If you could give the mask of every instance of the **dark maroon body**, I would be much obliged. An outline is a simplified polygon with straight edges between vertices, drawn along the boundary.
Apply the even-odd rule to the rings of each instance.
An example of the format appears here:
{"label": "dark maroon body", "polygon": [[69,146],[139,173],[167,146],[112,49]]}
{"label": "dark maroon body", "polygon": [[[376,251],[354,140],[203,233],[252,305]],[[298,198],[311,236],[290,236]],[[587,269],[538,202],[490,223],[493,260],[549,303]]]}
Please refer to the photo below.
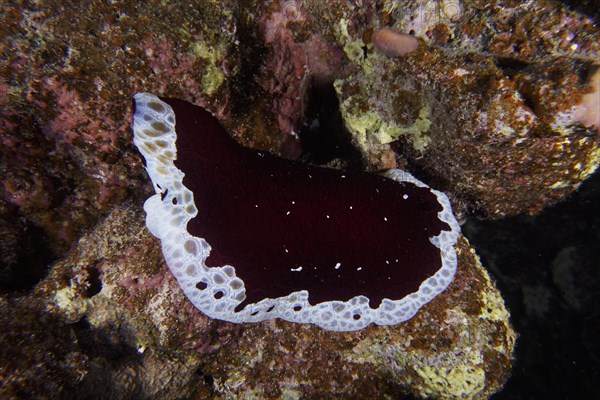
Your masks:
{"label": "dark maroon body", "polygon": [[375,174],[347,172],[311,166],[240,146],[228,135],[217,120],[206,110],[181,100],[162,99],[173,107],[176,116],[177,152],[176,166],[185,173],[183,184],[193,192],[198,215],[188,223],[188,232],[204,239],[213,247],[207,262],[208,267],[232,265],[245,284],[247,298],[243,306],[265,299],[285,296],[293,292],[307,290],[310,304],[336,300],[345,301],[360,294],[369,297],[371,307],[377,307],[385,297],[395,301],[417,290],[422,282],[441,268],[440,251],[429,240],[450,227],[436,216],[442,208],[433,192],[410,183],[400,183]]}

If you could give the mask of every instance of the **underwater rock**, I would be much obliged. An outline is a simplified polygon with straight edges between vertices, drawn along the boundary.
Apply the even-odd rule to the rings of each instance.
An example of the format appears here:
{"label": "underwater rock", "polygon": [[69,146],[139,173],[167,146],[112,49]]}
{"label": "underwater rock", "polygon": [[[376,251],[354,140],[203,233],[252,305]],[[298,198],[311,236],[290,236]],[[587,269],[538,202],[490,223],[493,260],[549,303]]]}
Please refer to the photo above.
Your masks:
{"label": "underwater rock", "polygon": [[[438,1],[386,2],[379,8],[372,2],[365,2],[359,11],[341,1],[332,6],[313,1],[285,1],[264,16],[269,64],[283,64],[271,75],[258,76],[270,87],[285,87],[288,92],[318,97],[323,93],[311,93],[311,81],[335,83],[345,127],[352,133],[355,144],[360,147],[369,166],[374,169],[410,165],[453,192],[457,213],[468,210],[484,217],[494,218],[526,212],[532,214],[568,195],[594,171],[600,161],[600,149],[589,116],[581,116],[581,103],[595,90],[591,78],[599,52],[599,32],[592,20],[549,1],[538,1],[525,7],[509,2],[444,2]],[[373,36],[380,28],[410,33],[422,42],[420,50],[400,58],[388,59],[373,48]],[[275,110],[281,110],[280,99],[305,107],[304,99],[273,92]],[[316,37],[328,47],[327,57],[314,58]],[[285,111],[296,130],[303,114],[298,110],[293,117]],[[285,65],[295,65],[294,79]],[[346,61],[340,61],[339,48],[344,51]]]}
{"label": "underwater rock", "polygon": [[[140,4],[130,1],[111,3],[91,1],[86,11],[91,17],[82,17],[79,3],[69,5],[58,2],[47,2],[42,5],[3,4],[0,23],[3,27],[0,50],[5,56],[0,60],[0,170],[3,178],[0,195],[28,225],[38,226],[47,237],[46,244],[55,256],[65,250],[83,228],[92,226],[102,214],[131,194],[151,190],[145,183],[143,167],[130,137],[131,93],[143,88],[184,95],[191,100],[214,98],[226,103],[224,78],[228,68],[223,59],[232,46],[230,31],[235,29],[226,5],[221,1],[218,7],[209,1],[195,5],[187,3],[172,7],[161,7],[148,3]],[[236,55],[226,58],[233,65]]]}
{"label": "underwater rock", "polygon": [[[51,315],[66,324],[78,327],[80,337],[102,338],[108,349],[119,349],[123,363],[116,365],[106,362],[112,352],[92,354],[103,366],[84,379],[84,388],[107,377],[121,383],[124,393],[165,393],[164,398],[177,398],[178,394],[203,393],[209,398],[237,398],[248,396],[264,398],[296,396],[300,398],[338,396],[349,398],[409,394],[422,398],[484,398],[500,389],[509,375],[515,338],[503,301],[467,241],[461,237],[458,246],[458,267],[456,278],[445,291],[426,305],[410,321],[389,327],[369,327],[357,332],[333,333],[311,325],[286,322],[279,319],[249,324],[236,324],[210,319],[191,305],[165,264],[157,242],[144,227],[143,212],[139,206],[123,206],[116,209],[93,231],[83,237],[76,248],[54,266],[50,273],[32,295],[44,301]],[[168,365],[169,374],[158,368],[135,368],[135,379],[124,380],[125,365],[134,361],[140,365]]]}
{"label": "underwater rock", "polygon": [[[490,219],[522,213],[536,214],[546,206],[564,198],[595,170],[600,162],[600,140],[594,129],[596,102],[590,101],[589,96],[599,96],[593,75],[600,52],[600,31],[591,19],[567,10],[553,2],[539,1],[522,8],[518,3],[497,2],[488,7],[488,2],[452,2],[456,9],[445,10],[446,2],[423,1],[403,6],[387,4],[381,10],[365,7],[369,11],[356,12],[341,5],[332,12],[309,1],[303,9],[306,15],[303,30],[317,32],[324,37],[333,37],[349,61],[337,75],[324,77],[334,81],[344,123],[369,164],[376,169],[410,165],[451,193],[457,213],[468,211]],[[422,43],[417,50],[402,57],[388,57],[375,50],[372,35],[383,27],[393,28],[398,32],[412,32]],[[298,29],[296,25],[287,24],[287,29]]]}
{"label": "underwater rock", "polygon": [[45,310],[44,303],[34,298],[23,298],[19,299],[9,298],[2,295],[0,299],[0,344],[0,397],[4,399],[60,398],[69,397],[80,385],[86,375],[90,365],[90,360],[79,348],[73,329]]}

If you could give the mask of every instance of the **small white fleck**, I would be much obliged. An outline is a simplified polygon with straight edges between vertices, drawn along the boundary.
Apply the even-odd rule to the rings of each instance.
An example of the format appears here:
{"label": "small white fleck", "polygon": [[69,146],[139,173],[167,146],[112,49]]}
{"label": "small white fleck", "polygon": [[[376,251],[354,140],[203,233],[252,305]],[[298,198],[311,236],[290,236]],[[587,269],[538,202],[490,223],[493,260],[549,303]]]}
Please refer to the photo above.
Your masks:
{"label": "small white fleck", "polygon": [[388,221],[387,217],[384,217],[384,221]]}
{"label": "small white fleck", "polygon": [[403,197],[403,199],[406,199],[404,200],[408,199],[409,196],[406,194],[404,194]]}
{"label": "small white fleck", "polygon": [[329,219],[331,217],[328,215],[326,215],[326,218]]}
{"label": "small white fleck", "polygon": [[384,261],[387,262],[385,263],[389,265],[389,261],[388,260]]}
{"label": "small white fleck", "polygon": [[258,205],[256,203],[255,208],[258,208]]}
{"label": "small white fleck", "polygon": [[295,204],[295,201],[292,201],[292,204]]}
{"label": "small white fleck", "polygon": [[286,253],[289,253],[289,251],[284,245],[284,249]]}
{"label": "small white fleck", "polygon": [[362,267],[358,267],[357,270],[357,271],[361,271],[362,269]]}
{"label": "small white fleck", "polygon": [[394,261],[397,263],[400,261],[397,259]]}
{"label": "small white fleck", "polygon": [[346,176],[345,175],[341,175],[341,178],[345,178]]}
{"label": "small white fleck", "polygon": [[312,178],[312,175],[309,174],[309,176],[308,174],[309,178],[313,179]]}
{"label": "small white fleck", "polygon": [[352,210],[353,208],[353,206],[350,206],[349,209]]}
{"label": "small white fleck", "polygon": [[286,215],[289,215],[290,213],[290,211],[287,211]]}
{"label": "small white fleck", "polygon": [[377,187],[376,189],[376,193],[379,193],[379,189]]}
{"label": "small white fleck", "polygon": [[336,262],[335,269],[339,269],[341,267],[341,263],[338,262],[337,264]]}
{"label": "small white fleck", "polygon": [[290,269],[290,271],[295,272],[300,272],[302,270],[302,266],[298,266],[300,267]]}

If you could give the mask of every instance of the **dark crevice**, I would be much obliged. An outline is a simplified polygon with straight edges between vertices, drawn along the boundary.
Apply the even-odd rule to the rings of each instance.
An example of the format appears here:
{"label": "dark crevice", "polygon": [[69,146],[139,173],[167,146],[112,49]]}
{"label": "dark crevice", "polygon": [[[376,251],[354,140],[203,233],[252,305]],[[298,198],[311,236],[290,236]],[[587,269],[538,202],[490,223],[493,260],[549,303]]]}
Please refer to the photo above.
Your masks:
{"label": "dark crevice", "polygon": [[303,122],[299,135],[302,147],[302,154],[301,159],[306,162],[318,165],[323,165],[337,159],[346,163],[346,168],[352,170],[360,170],[364,166],[360,152],[353,146],[350,133],[345,128],[341,114],[339,102],[331,80],[320,80],[312,77],[303,99]]}
{"label": "dark crevice", "polygon": [[57,257],[53,250],[52,242],[44,229],[22,216],[16,210],[15,213],[0,215],[0,234],[0,291],[4,293],[29,291],[46,276],[50,264],[55,261]]}
{"label": "dark crevice", "polygon": [[471,219],[463,227],[463,232],[476,249],[484,265],[493,276],[511,314],[511,321],[519,335],[516,351],[516,361],[511,378],[502,392],[492,398],[499,400],[561,399],[598,398],[598,382],[600,378],[600,347],[597,340],[600,311],[600,279],[597,272],[600,255],[597,250],[597,239],[600,235],[600,220],[598,210],[600,198],[600,175],[597,171],[581,185],[580,189],[565,201],[545,209],[538,216],[518,216],[495,221],[479,221]]}
{"label": "dark crevice", "polygon": [[513,73],[522,71],[529,67],[530,63],[516,58],[508,57],[500,57],[496,59],[496,66],[503,71],[509,75]]}
{"label": "dark crevice", "polygon": [[596,0],[561,0],[560,2],[565,5],[572,10],[588,16],[594,18],[596,22],[600,21],[600,11],[599,2]]}
{"label": "dark crevice", "polygon": [[88,281],[89,285],[84,294],[83,294],[85,298],[90,298],[101,292],[103,286],[101,278],[101,272],[98,265],[92,265],[85,268],[88,273]]}
{"label": "dark crevice", "polygon": [[200,376],[204,381],[206,385],[212,388],[214,387],[214,378],[212,374],[208,373],[203,370],[203,366],[196,370],[196,374]]}
{"label": "dark crevice", "polygon": [[98,357],[109,360],[117,360],[133,358],[139,358],[140,354],[127,343],[126,337],[129,336],[123,329],[115,326],[110,326],[99,328],[92,325],[86,316],[85,316],[78,321],[70,325],[74,332],[79,346],[84,353],[92,358]]}

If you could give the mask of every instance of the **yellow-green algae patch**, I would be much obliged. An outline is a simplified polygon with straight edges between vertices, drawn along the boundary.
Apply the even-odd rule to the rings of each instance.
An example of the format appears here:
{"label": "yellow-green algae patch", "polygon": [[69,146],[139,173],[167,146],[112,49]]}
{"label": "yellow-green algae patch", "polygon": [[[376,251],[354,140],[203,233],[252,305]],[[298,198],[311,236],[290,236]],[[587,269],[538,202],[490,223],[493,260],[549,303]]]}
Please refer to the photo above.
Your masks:
{"label": "yellow-green algae patch", "polygon": [[359,39],[352,38],[348,31],[348,19],[342,18],[339,23],[335,32],[337,40],[343,45],[343,49],[348,59],[357,64],[362,66],[363,70],[368,71],[371,67],[369,59],[365,57],[363,48],[372,48],[372,45],[367,46],[360,37]]}
{"label": "yellow-green algae patch", "polygon": [[[431,109],[429,105],[425,104],[419,111],[418,117],[412,125],[406,127],[400,126],[393,120],[383,120],[380,114],[372,110],[361,112],[353,106],[352,98],[347,98],[340,106],[345,125],[355,136],[356,140],[361,147],[367,146],[369,139],[379,144],[388,144],[402,136],[407,136],[415,149],[421,152],[431,143],[431,139],[427,134],[432,123],[430,119],[431,113]],[[340,93],[343,82],[338,79],[334,84],[335,89]]]}
{"label": "yellow-green algae patch", "polygon": [[364,153],[377,152],[386,145],[402,136],[406,136],[408,140],[417,151],[423,152],[431,142],[428,132],[431,125],[431,108],[429,104],[423,104],[418,112],[418,117],[409,124],[399,123],[399,119],[392,115],[393,111],[381,110],[374,102],[379,100],[377,95],[372,98],[368,93],[377,93],[380,89],[384,78],[376,74],[374,70],[385,70],[385,64],[391,62],[388,58],[374,51],[372,44],[365,44],[361,38],[353,38],[348,31],[348,19],[341,19],[336,29],[336,38],[343,48],[345,55],[358,67],[360,78],[353,74],[350,78],[336,80],[334,84],[340,103],[340,108],[346,128],[354,135],[355,142]]}
{"label": "yellow-green algae patch", "polygon": [[483,361],[483,356],[477,351],[469,351],[461,355],[462,362],[448,364],[447,374],[440,375],[438,369],[424,364],[420,369],[416,369],[416,372],[430,388],[431,392],[424,391],[423,395],[434,395],[438,393],[444,393],[444,398],[470,398],[472,393],[478,393],[484,389],[485,381],[485,373],[482,367]]}
{"label": "yellow-green algae patch", "polygon": [[199,41],[191,44],[191,54],[196,58],[205,60],[207,64],[205,68],[205,71],[202,77],[201,82],[204,92],[209,95],[216,93],[223,83],[225,79],[225,76],[217,64],[224,56],[223,49],[218,46],[217,47],[209,46],[205,41]]}

